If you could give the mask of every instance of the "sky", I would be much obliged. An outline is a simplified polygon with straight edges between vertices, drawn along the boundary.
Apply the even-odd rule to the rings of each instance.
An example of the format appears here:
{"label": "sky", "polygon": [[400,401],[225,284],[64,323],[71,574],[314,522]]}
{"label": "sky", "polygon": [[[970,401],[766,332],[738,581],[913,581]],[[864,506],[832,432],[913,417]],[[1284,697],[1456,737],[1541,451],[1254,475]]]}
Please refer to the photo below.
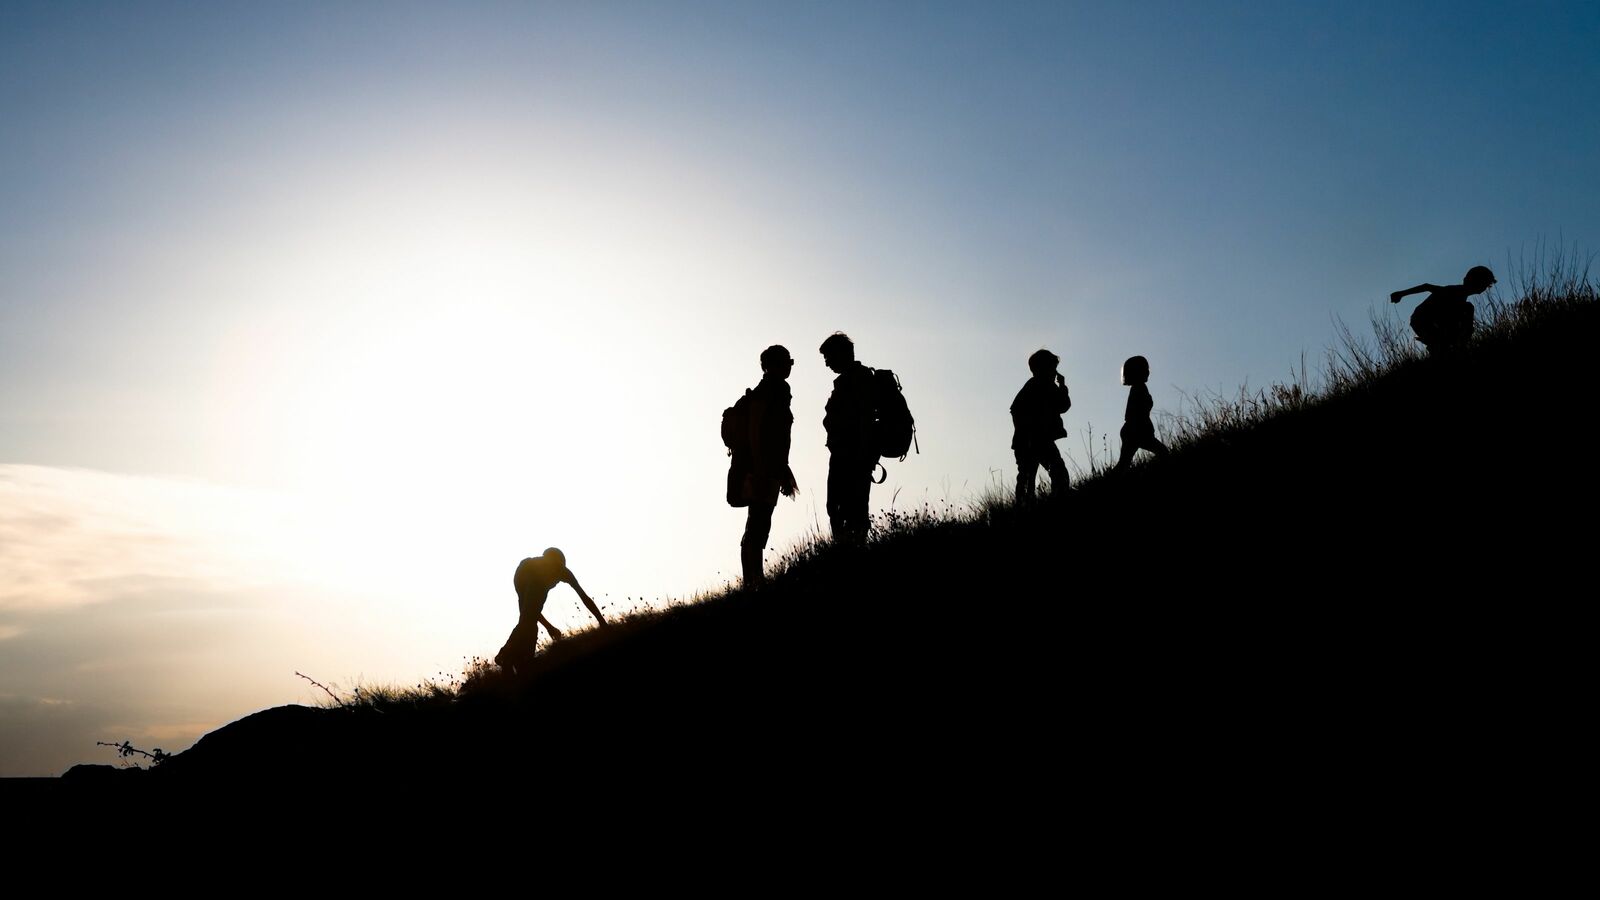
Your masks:
{"label": "sky", "polygon": [[[832,380],[816,348],[835,329],[851,334],[862,361],[900,374],[922,452],[890,466],[873,509],[960,506],[1014,479],[1008,408],[1036,348],[1055,350],[1074,401],[1061,447],[1078,471],[1116,451],[1125,357],[1148,356],[1157,412],[1179,413],[1198,396],[1282,380],[1333,343],[1338,319],[1360,329],[1393,291],[1491,265],[1503,278],[1538,246],[1600,250],[1600,7],[1592,3],[80,3],[0,4],[0,775],[57,774],[75,762],[113,762],[97,739],[182,749],[204,732],[262,707],[318,699],[298,672],[346,687],[448,675],[498,648],[517,619],[511,572],[552,544],[608,612],[690,597],[736,577],[743,512],[724,505],[720,411],[759,379],[759,351],[778,342],[795,354],[793,467],[803,492],[777,509],[774,548],[826,531],[822,411]],[[588,614],[564,587],[546,609],[557,625],[581,626]]]}

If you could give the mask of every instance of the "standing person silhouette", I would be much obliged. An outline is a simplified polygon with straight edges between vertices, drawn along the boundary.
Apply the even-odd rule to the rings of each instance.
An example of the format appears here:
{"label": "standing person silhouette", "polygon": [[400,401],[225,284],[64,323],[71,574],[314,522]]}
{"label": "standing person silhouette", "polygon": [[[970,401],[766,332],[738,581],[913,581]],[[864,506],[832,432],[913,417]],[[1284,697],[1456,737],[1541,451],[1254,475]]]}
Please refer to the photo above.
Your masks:
{"label": "standing person silhouette", "polygon": [[873,471],[877,464],[878,455],[871,439],[873,413],[871,370],[855,359],[854,343],[843,332],[836,332],[825,340],[819,349],[828,368],[836,373],[832,392],[826,404],[824,423],[830,457],[827,484],[826,507],[834,540],[858,544],[865,541],[869,527],[869,502]]}
{"label": "standing person silhouette", "polygon": [[793,416],[791,409],[791,391],[787,381],[794,364],[791,354],[782,345],[774,345],[761,352],[760,359],[763,377],[749,395],[748,435],[749,469],[744,479],[745,498],[748,502],[746,527],[740,543],[744,586],[753,587],[764,583],[763,554],[771,531],[773,514],[780,494],[793,498],[798,486],[788,462]]}
{"label": "standing person silhouette", "polygon": [[1129,395],[1125,411],[1125,422],[1120,431],[1121,440],[1120,459],[1112,471],[1120,472],[1129,467],[1138,449],[1145,449],[1161,457],[1169,451],[1156,437],[1153,423],[1150,417],[1153,406],[1153,399],[1146,386],[1150,373],[1148,361],[1142,356],[1133,356],[1125,362],[1122,369],[1122,383],[1130,387]]}
{"label": "standing person silhouette", "polygon": [[1037,470],[1044,465],[1051,481],[1051,495],[1058,498],[1065,497],[1069,488],[1069,476],[1055,441],[1067,435],[1061,416],[1072,406],[1063,376],[1058,373],[1059,357],[1044,348],[1029,356],[1028,363],[1032,376],[1018,392],[1010,408],[1014,429],[1012,444],[1017,466],[1016,500],[1020,505],[1036,500]]}
{"label": "standing person silhouette", "polygon": [[597,606],[583,590],[571,570],[567,568],[564,554],[558,548],[547,548],[540,557],[525,558],[516,569],[514,583],[518,598],[519,620],[505,644],[495,657],[496,664],[503,668],[513,668],[532,659],[536,651],[538,625],[543,624],[554,640],[562,635],[541,613],[549,591],[559,583],[568,583],[603,627],[609,626]]}
{"label": "standing person silhouette", "polygon": [[1460,347],[1470,339],[1475,322],[1475,308],[1466,298],[1482,293],[1497,282],[1494,275],[1486,266],[1475,266],[1466,273],[1462,284],[1441,286],[1425,283],[1390,295],[1391,302],[1398,304],[1404,297],[1425,292],[1430,295],[1420,303],[1409,319],[1417,340],[1433,352]]}

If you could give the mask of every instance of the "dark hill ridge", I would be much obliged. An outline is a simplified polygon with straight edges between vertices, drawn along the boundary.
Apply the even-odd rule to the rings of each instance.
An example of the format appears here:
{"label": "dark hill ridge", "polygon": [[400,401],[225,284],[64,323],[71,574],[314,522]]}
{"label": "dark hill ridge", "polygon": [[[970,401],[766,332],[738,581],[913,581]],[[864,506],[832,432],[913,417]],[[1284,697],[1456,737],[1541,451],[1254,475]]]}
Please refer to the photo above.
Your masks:
{"label": "dark hill ridge", "polygon": [[1590,300],[1520,308],[1459,356],[1401,361],[1313,403],[1292,404],[1254,425],[1218,429],[1121,478],[1092,479],[1058,505],[1021,512],[999,504],[959,521],[896,523],[865,549],[813,547],[759,593],[736,592],[559,642],[520,676],[493,672],[472,680],[457,698],[327,709],[283,707],[255,714],[211,733],[155,771],[122,779],[157,789],[239,782],[327,785],[526,780],[543,792],[588,791],[614,772],[699,794],[910,799],[1135,808],[1154,799],[1270,812],[1286,791],[1297,805],[1337,809],[1377,794],[1435,808],[1461,803],[1459,790],[1535,750],[1575,703],[1579,609],[1590,569],[1596,478],[1581,415],[1600,393],[1590,351],[1600,333],[1600,305]]}

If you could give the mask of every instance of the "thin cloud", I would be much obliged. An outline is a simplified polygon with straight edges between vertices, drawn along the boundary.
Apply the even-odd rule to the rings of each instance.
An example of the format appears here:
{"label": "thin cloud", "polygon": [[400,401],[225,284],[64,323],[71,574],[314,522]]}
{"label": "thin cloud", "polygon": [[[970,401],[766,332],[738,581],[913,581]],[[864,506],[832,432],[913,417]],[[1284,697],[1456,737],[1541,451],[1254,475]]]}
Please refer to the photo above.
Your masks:
{"label": "thin cloud", "polygon": [[58,610],[105,600],[107,584],[143,579],[178,578],[213,589],[259,584],[272,570],[262,564],[262,550],[284,512],[267,497],[234,489],[174,479],[147,478],[92,471],[7,464],[0,471],[0,612]]}
{"label": "thin cloud", "polygon": [[177,752],[214,727],[267,703],[293,697],[292,666],[312,654],[292,643],[308,618],[304,602],[325,597],[287,579],[272,550],[284,529],[285,505],[267,495],[197,482],[81,470],[0,464],[0,690],[0,775],[58,774],[76,762],[115,761],[96,749],[96,741],[133,740]]}

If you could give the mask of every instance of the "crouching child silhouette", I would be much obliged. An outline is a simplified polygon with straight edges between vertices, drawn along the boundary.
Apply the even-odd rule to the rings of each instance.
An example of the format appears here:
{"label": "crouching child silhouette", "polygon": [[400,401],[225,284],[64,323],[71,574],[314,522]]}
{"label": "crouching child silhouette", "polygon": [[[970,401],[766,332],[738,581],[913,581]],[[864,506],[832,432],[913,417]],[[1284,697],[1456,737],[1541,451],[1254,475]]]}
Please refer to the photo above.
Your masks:
{"label": "crouching child silhouette", "polygon": [[1112,472],[1124,471],[1131,463],[1139,449],[1145,449],[1161,457],[1169,451],[1156,437],[1153,423],[1150,417],[1153,406],[1153,399],[1146,386],[1150,373],[1148,361],[1143,356],[1133,356],[1124,363],[1122,371],[1122,383],[1130,388],[1125,414],[1125,422],[1120,431],[1121,442],[1120,457]]}
{"label": "crouching child silhouette", "polygon": [[512,669],[532,659],[536,652],[538,625],[543,624],[554,640],[562,635],[543,615],[542,610],[550,590],[561,582],[569,584],[602,627],[609,626],[598,607],[580,586],[574,574],[567,567],[564,555],[558,548],[547,548],[541,557],[523,559],[515,571],[514,584],[518,598],[519,620],[503,648],[496,654],[495,663],[504,669]]}
{"label": "crouching child silhouette", "polygon": [[1472,335],[1475,318],[1475,308],[1466,298],[1482,293],[1497,282],[1491,270],[1483,266],[1475,266],[1466,273],[1462,284],[1441,286],[1425,283],[1390,295],[1391,302],[1398,304],[1404,297],[1425,292],[1430,295],[1420,303],[1409,319],[1417,340],[1425,345],[1431,353],[1465,345]]}
{"label": "crouching child silhouette", "polygon": [[1019,391],[1010,407],[1014,428],[1012,445],[1017,465],[1016,501],[1022,505],[1036,500],[1037,471],[1042,464],[1050,477],[1052,498],[1064,497],[1069,488],[1069,476],[1055,441],[1066,436],[1062,416],[1072,405],[1063,377],[1058,372],[1059,357],[1044,348],[1031,355],[1028,362],[1032,376]]}

